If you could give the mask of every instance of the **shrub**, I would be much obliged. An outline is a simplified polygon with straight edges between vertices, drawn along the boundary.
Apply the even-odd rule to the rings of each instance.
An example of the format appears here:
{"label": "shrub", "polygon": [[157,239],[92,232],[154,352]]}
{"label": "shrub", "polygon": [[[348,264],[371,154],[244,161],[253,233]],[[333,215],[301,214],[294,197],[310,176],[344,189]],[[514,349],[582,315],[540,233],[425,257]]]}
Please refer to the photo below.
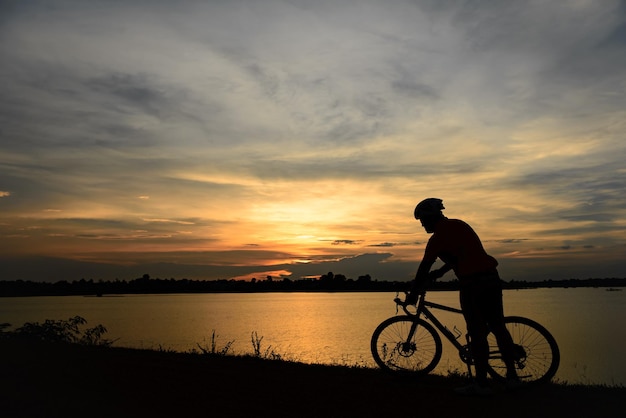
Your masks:
{"label": "shrub", "polygon": [[103,325],[99,325],[82,331],[80,327],[88,322],[80,316],[75,316],[66,320],[46,320],[42,323],[34,322],[27,323],[11,332],[4,331],[10,324],[0,324],[0,334],[4,337],[14,337],[39,341],[71,343],[85,345],[109,346],[115,341],[102,338],[107,331]]}

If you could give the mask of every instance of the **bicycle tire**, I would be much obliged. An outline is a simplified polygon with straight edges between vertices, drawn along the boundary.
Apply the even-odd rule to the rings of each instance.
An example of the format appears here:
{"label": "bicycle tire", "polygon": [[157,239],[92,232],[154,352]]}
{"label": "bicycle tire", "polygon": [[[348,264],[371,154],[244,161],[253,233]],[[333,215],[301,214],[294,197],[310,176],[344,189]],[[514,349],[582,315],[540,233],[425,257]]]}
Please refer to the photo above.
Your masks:
{"label": "bicycle tire", "polygon": [[[523,383],[540,383],[550,381],[556,374],[560,361],[560,352],[556,341],[546,328],[533,320],[522,317],[513,316],[505,318],[505,324],[511,335],[517,351],[515,362],[518,376]],[[501,380],[506,379],[506,368],[494,336],[491,332],[488,337],[490,352],[488,367],[488,372],[494,379]]]}
{"label": "bicycle tire", "polygon": [[[371,339],[371,350],[374,360],[380,368],[397,374],[423,375],[433,370],[441,359],[442,351],[441,339],[433,326],[422,319],[409,316],[396,316],[383,321],[375,330]],[[407,341],[413,323],[417,323],[417,328],[410,342]]]}

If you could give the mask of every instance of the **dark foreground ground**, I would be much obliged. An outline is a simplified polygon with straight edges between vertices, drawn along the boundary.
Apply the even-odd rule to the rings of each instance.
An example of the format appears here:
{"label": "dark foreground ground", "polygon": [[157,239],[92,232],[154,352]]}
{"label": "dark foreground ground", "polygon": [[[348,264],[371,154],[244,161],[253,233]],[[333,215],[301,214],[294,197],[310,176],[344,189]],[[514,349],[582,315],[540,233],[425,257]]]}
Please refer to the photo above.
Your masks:
{"label": "dark foreground ground", "polygon": [[377,370],[330,366],[308,365],[243,357],[219,357],[129,349],[17,343],[13,341],[0,341],[0,417],[64,417],[177,417],[396,417],[528,417],[532,418],[551,417],[626,417],[626,388],[612,388],[551,384],[510,393],[499,389],[495,396],[488,398],[464,398],[453,394],[453,388],[466,382],[462,378],[429,376],[419,380],[393,377]]}

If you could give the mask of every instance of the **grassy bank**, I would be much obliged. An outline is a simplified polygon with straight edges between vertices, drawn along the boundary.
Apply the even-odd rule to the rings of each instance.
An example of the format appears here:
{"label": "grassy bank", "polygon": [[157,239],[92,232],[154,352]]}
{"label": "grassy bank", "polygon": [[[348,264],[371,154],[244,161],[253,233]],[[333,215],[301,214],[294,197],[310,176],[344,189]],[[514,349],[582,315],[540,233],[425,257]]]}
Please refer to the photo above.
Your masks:
{"label": "grassy bank", "polygon": [[193,354],[57,343],[36,343],[7,339],[0,341],[0,403],[3,417],[196,417],[200,416],[223,417],[389,417],[394,416],[417,417],[622,417],[626,408],[626,389],[597,386],[550,384],[509,393],[501,390],[491,398],[459,398],[451,389],[466,382],[462,377],[427,376],[418,380],[391,376],[378,370],[350,367],[311,365],[249,357]]}

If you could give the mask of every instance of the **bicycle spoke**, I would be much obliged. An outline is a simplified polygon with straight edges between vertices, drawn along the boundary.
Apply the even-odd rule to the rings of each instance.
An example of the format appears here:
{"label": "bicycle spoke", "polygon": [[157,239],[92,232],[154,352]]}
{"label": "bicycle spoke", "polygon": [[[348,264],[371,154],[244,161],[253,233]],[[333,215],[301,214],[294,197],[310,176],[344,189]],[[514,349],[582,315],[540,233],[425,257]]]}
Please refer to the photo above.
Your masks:
{"label": "bicycle spoke", "polygon": [[382,323],[372,336],[372,352],[377,363],[382,367],[392,371],[425,372],[432,370],[440,358],[441,352],[441,342],[434,335],[432,328],[420,323],[413,329],[416,324],[412,318],[406,317],[396,317]]}
{"label": "bicycle spoke", "polygon": [[[507,322],[507,326],[515,345],[517,351],[515,361],[518,377],[524,381],[532,382],[550,379],[556,371],[560,357],[556,343],[551,335],[540,325],[526,318],[510,317]],[[489,342],[491,348],[489,364],[494,377],[505,378],[507,370],[502,354],[497,347],[497,342],[494,336],[490,333]]]}

